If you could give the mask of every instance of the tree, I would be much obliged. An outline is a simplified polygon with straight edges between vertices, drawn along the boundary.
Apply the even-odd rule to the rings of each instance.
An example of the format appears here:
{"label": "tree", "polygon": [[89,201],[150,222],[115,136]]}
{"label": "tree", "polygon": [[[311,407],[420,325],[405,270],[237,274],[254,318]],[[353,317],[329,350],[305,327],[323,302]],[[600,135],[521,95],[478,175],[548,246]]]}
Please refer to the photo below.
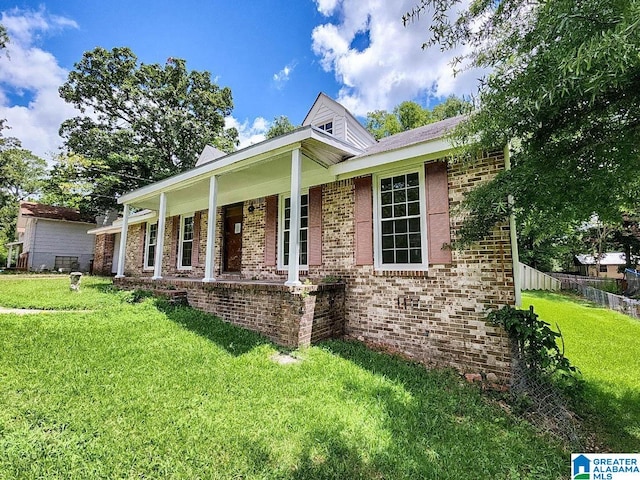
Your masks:
{"label": "tree", "polygon": [[365,128],[378,140],[384,137],[392,135],[401,132],[402,130],[399,119],[392,113],[382,110],[376,110],[367,114]]}
{"label": "tree", "polygon": [[416,103],[411,101],[404,101],[394,108],[394,115],[398,118],[402,131],[406,131],[412,129],[425,125],[432,122],[431,111],[422,107]]}
{"label": "tree", "polygon": [[[85,210],[87,206],[84,199],[96,191],[107,190],[113,184],[117,183],[117,178],[110,174],[109,170],[105,163],[100,160],[90,160],[78,154],[65,153],[58,155],[56,162],[47,178],[43,181],[41,203]],[[89,171],[99,184],[88,181],[86,177]]]}
{"label": "tree", "polygon": [[[463,229],[462,241],[478,240],[514,210],[521,218],[530,217],[540,224],[567,225],[588,221],[594,214],[604,223],[619,222],[626,211],[637,211],[640,188],[640,108],[640,57],[637,53],[640,43],[640,0],[556,0],[548,2],[530,2],[522,0],[476,1],[464,9],[460,0],[424,0],[404,17],[405,21],[415,20],[420,12],[431,11],[432,21],[426,46],[439,45],[446,50],[465,45],[470,53],[455,59],[454,68],[481,67],[491,71],[480,83],[477,107],[454,134],[462,153],[474,157],[481,151],[494,150],[511,143],[511,170],[503,172],[468,196],[465,202],[469,215]],[[516,198],[513,208],[509,208],[506,199],[510,193]],[[457,7],[460,13],[452,17],[451,13]]]}
{"label": "tree", "polygon": [[375,138],[379,140],[381,138],[429,124],[438,121],[465,113],[469,112],[471,106],[469,102],[458,98],[452,95],[446,99],[442,104],[437,105],[431,110],[421,107],[418,103],[411,101],[405,101],[396,106],[392,113],[381,110],[374,111],[367,114],[365,126]]}
{"label": "tree", "polygon": [[129,48],[115,48],[109,51],[99,47],[84,54],[59,90],[61,97],[79,109],[83,115],[65,121],[60,129],[68,153],[81,155],[89,160],[89,166],[80,168],[80,178],[96,185],[89,199],[90,208],[96,211],[113,207],[118,195],[193,167],[204,146],[210,144],[228,153],[237,146],[238,132],[234,129],[225,129],[224,124],[233,107],[230,89],[213,83],[209,72],[187,71],[185,60],[170,57],[164,66],[157,64],[141,64]]}
{"label": "tree", "polygon": [[8,148],[0,148],[0,191],[4,196],[17,205],[18,202],[26,199],[34,195],[40,191],[46,171],[46,162],[29,151],[18,147],[14,143]]}
{"label": "tree", "polygon": [[1,24],[0,25],[0,50],[1,50],[5,49],[7,44],[9,41],[8,35],[5,27]]}
{"label": "tree", "polygon": [[288,133],[298,128],[292,124],[287,116],[281,114],[281,116],[274,118],[274,120],[270,126],[265,136],[267,140],[282,135]]}

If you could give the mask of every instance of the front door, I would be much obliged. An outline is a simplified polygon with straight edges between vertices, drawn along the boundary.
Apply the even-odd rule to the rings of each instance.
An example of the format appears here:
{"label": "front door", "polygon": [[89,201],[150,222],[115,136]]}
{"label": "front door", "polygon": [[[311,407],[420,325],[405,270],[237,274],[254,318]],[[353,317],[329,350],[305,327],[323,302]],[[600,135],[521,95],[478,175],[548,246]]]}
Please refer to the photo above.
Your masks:
{"label": "front door", "polygon": [[242,250],[242,234],[243,208],[242,204],[228,206],[224,210],[224,239],[223,266],[225,272],[241,272]]}

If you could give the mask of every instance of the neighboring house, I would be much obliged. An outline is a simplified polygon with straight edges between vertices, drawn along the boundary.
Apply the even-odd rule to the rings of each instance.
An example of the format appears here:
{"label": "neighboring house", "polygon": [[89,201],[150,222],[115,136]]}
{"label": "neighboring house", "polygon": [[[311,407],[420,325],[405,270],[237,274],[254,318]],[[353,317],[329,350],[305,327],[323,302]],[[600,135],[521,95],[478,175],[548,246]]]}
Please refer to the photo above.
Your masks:
{"label": "neighboring house", "polygon": [[[464,252],[447,248],[458,233],[462,219],[457,209],[464,194],[505,168],[505,150],[491,152],[472,162],[451,162],[452,147],[444,135],[461,120],[460,116],[376,141],[344,107],[321,93],[299,129],[226,155],[208,146],[195,168],[121,196],[118,201],[124,205],[124,216],[110,227],[96,229],[96,265],[108,272],[113,265],[98,258],[117,258],[116,284],[129,288],[161,288],[186,291],[190,305],[216,314],[228,321],[262,332],[274,341],[289,346],[305,345],[325,337],[343,335],[394,350],[424,363],[452,366],[466,372],[486,372],[505,380],[510,376],[511,350],[504,330],[485,323],[487,309],[515,304],[517,294],[514,279],[511,230],[507,224],[496,227],[488,237]],[[130,216],[131,207],[142,211]]]}
{"label": "neighboring house", "polygon": [[[47,205],[31,202],[20,202],[17,224],[18,241],[8,244],[9,251],[7,267],[33,271],[67,271],[78,270],[86,272],[90,270],[94,252],[94,238],[87,234],[87,229],[96,224],[82,215],[75,209]],[[17,249],[17,255],[13,254]]]}
{"label": "neighboring house", "polygon": [[599,261],[591,255],[575,255],[575,264],[578,268],[578,272],[582,275],[596,277],[604,277],[616,279],[621,279],[624,277],[623,268],[626,264],[626,256],[624,252],[609,252],[603,254]]}

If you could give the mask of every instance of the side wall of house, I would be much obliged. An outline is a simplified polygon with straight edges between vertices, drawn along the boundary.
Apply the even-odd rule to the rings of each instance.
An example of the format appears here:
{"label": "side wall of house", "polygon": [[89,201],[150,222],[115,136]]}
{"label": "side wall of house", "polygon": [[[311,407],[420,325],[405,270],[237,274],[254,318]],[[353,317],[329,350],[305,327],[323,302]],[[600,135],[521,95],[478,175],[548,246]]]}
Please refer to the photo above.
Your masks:
{"label": "side wall of house", "polygon": [[[356,188],[354,178],[322,185],[321,265],[311,267],[302,276],[318,282],[327,277],[340,277],[345,283],[345,334],[362,341],[387,347],[427,364],[454,367],[462,371],[493,373],[505,381],[510,373],[510,345],[504,331],[485,323],[486,309],[514,303],[515,290],[512,267],[509,229],[507,225],[495,228],[491,235],[468,250],[451,252],[451,263],[430,265],[427,272],[379,272],[371,265],[358,265],[355,256],[355,214]],[[244,203],[242,262],[241,278],[286,280],[286,272],[280,271],[266,258],[265,247],[275,239],[266,239],[273,231],[267,224],[269,202],[263,197]],[[468,191],[494,175],[504,167],[504,157],[499,153],[470,164],[450,164],[447,173],[449,211],[454,211]],[[203,211],[200,218],[199,249],[199,265],[186,272],[175,269],[178,220],[167,219],[163,275],[202,278],[204,270],[207,215]],[[143,226],[130,226],[127,250],[127,274],[140,275],[143,256]],[[216,250],[216,277],[220,274],[222,243],[222,209],[218,209]],[[461,226],[461,218],[452,216],[449,221],[451,235],[454,240]],[[249,213],[250,204],[255,208]]]}
{"label": "side wall of house", "polygon": [[56,257],[77,257],[77,267],[80,271],[87,272],[90,268],[90,264],[94,254],[94,236],[87,234],[87,230],[91,228],[91,224],[73,222],[55,221],[43,219],[38,219],[34,225],[36,231],[30,253],[30,260],[31,268],[35,270],[54,269]]}

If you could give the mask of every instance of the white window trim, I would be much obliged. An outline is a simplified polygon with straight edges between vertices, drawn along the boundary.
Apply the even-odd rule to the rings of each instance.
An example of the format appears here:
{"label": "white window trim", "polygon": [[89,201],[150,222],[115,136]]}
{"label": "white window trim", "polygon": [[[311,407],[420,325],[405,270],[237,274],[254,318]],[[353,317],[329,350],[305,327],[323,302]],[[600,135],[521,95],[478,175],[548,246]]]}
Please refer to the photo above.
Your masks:
{"label": "white window trim", "polygon": [[[277,269],[281,271],[288,269],[288,265],[284,265],[284,223],[285,199],[291,197],[290,191],[279,195],[278,204],[278,248]],[[298,271],[308,271],[308,264],[301,265],[300,263]],[[302,188],[300,191],[300,195],[309,195],[308,188]],[[307,233],[307,260],[309,259],[309,254],[308,250],[309,242],[309,237]],[[310,205],[308,205],[308,214],[310,209]],[[307,231],[308,233],[308,223],[307,225]]]}
{"label": "white window trim", "polygon": [[[336,128],[336,119],[339,117],[334,116],[318,122],[314,122],[313,125],[316,126],[316,127],[329,135],[335,136]],[[332,131],[328,132],[321,127],[325,127],[328,123],[332,123]]]}
{"label": "white window trim", "polygon": [[[155,224],[157,229],[158,221],[154,222],[147,222],[146,227],[144,243],[144,262],[143,271],[154,271],[154,266],[149,266],[149,247],[151,226]],[[157,249],[158,241],[157,237],[158,233],[157,230],[156,237],[156,241],[155,245]]]}
{"label": "white window trim", "polygon": [[[318,128],[324,132],[330,135],[334,135],[335,129],[335,121],[336,120],[332,119],[324,122],[318,125]],[[324,127],[329,124],[330,122],[331,124],[331,132],[327,131]]]}
{"label": "white window trim", "polygon": [[[426,184],[424,164],[422,163],[414,167],[384,171],[373,174],[373,217],[374,251],[374,269],[377,271],[427,271],[428,269],[427,219],[426,204]],[[419,191],[421,234],[422,263],[418,264],[382,264],[382,256],[381,225],[380,182],[381,179],[397,175],[405,175],[411,173],[418,173],[419,179]]]}
{"label": "white window trim", "polygon": [[[180,225],[178,243],[177,268],[179,270],[192,270],[192,265],[186,266],[182,266],[183,242],[185,219],[188,218],[194,218],[194,228],[195,226],[195,212],[191,213],[180,215]],[[193,247],[193,238],[192,240],[192,249]],[[194,236],[195,238],[195,231]]]}

